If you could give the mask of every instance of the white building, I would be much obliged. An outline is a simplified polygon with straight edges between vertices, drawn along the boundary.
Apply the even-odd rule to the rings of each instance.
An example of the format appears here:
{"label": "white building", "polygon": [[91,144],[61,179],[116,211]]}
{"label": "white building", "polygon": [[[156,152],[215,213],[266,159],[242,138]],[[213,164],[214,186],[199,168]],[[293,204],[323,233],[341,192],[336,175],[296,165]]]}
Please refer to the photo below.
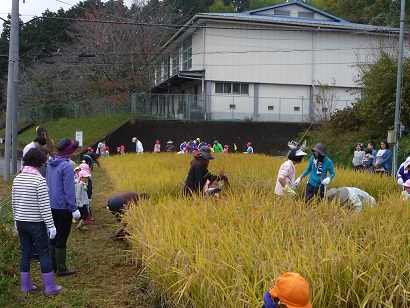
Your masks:
{"label": "white building", "polygon": [[374,62],[380,48],[391,48],[398,45],[398,29],[350,23],[300,2],[294,1],[282,4],[241,13],[205,13],[197,14],[178,31],[163,47],[161,55],[156,61],[155,85],[151,92],[150,107],[152,113],[180,118],[214,120],[241,120],[299,122],[309,122],[327,115],[337,109],[342,109],[351,104],[360,93],[360,89],[355,81],[358,75],[357,64]]}

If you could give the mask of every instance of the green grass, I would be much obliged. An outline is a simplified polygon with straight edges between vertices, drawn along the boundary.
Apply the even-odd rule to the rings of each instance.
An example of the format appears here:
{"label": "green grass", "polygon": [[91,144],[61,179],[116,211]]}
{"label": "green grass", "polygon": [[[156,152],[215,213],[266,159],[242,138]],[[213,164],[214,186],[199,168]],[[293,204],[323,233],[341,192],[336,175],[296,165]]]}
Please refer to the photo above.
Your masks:
{"label": "green grass", "polygon": [[[54,140],[56,143],[63,138],[75,139],[76,135],[75,136],[76,131],[83,131],[83,144],[85,147],[99,141],[102,137],[107,135],[130,119],[128,115],[111,115],[109,116],[103,116],[91,118],[83,118],[73,119],[63,118],[45,123],[39,123],[38,125],[45,126],[48,132],[48,137]],[[36,126],[21,133],[18,137],[18,146],[21,150],[36,137],[35,128]],[[4,131],[0,133],[4,135]]]}

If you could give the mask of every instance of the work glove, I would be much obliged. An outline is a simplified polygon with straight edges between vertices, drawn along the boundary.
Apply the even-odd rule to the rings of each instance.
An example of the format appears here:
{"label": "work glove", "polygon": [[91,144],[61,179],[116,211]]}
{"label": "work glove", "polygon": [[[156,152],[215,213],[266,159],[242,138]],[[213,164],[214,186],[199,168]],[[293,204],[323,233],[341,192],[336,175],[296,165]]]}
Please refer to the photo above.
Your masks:
{"label": "work glove", "polygon": [[294,183],[296,186],[300,184],[302,179],[302,177],[300,177],[297,179],[296,180]]}
{"label": "work glove", "polygon": [[53,228],[48,228],[48,234],[50,239],[54,239],[56,235],[57,232],[55,227],[51,227]]}
{"label": "work glove", "polygon": [[330,178],[328,177],[324,179],[320,182],[324,185],[328,185],[330,182]]}
{"label": "work glove", "polygon": [[398,185],[403,186],[404,182],[402,178],[400,178],[402,177],[398,178],[397,183]]}
{"label": "work glove", "polygon": [[328,176],[326,179],[325,177],[322,181],[322,184],[325,185],[329,184],[330,183],[330,179]]}
{"label": "work glove", "polygon": [[287,185],[286,184],[283,188],[283,189],[290,197],[294,197],[296,196],[296,192],[293,190]]}
{"label": "work glove", "polygon": [[81,218],[81,214],[79,210],[77,209],[76,211],[72,212],[72,216],[77,220],[79,220]]}

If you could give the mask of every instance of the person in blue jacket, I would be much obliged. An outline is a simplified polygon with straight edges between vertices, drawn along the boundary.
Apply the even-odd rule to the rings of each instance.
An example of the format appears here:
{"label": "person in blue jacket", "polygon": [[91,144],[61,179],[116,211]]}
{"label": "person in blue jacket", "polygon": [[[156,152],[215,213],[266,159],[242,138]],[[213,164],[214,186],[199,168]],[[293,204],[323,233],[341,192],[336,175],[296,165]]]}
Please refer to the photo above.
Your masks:
{"label": "person in blue jacket", "polygon": [[304,199],[305,202],[308,202],[313,196],[318,195],[322,199],[326,192],[326,187],[335,176],[335,173],[333,163],[329,157],[327,157],[327,152],[326,147],[321,143],[319,143],[312,149],[313,153],[309,161],[308,166],[299,178],[295,181],[295,185],[299,185],[304,177],[310,174],[308,182],[306,187]]}
{"label": "person in blue jacket", "polygon": [[70,233],[72,221],[72,216],[79,221],[81,214],[77,208],[75,191],[74,174],[74,170],[73,166],[69,161],[69,157],[73,155],[78,148],[80,142],[64,138],[57,144],[58,153],[53,157],[49,161],[46,174],[46,180],[49,191],[49,195],[51,210],[55,226],[57,231],[57,235],[54,239],[50,239],[50,248],[53,270],[57,272],[57,276],[62,276],[74,274],[75,270],[68,270],[66,266],[66,245]]}
{"label": "person in blue jacket", "polygon": [[384,139],[385,140],[381,140],[380,146],[380,150],[378,151],[373,164],[374,170],[374,172],[378,172],[385,173],[390,176],[391,167],[390,163],[391,163],[392,156],[392,152],[389,148],[388,142]]}

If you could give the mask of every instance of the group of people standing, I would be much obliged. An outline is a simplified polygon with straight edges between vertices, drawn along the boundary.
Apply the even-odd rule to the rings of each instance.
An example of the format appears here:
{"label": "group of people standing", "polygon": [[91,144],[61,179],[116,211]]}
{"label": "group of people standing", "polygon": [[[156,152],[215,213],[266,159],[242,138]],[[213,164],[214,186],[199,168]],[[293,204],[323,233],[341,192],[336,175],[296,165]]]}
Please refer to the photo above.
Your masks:
{"label": "group of people standing", "polygon": [[[12,210],[21,245],[20,273],[21,283],[21,292],[35,291],[38,287],[31,285],[30,270],[30,261],[35,249],[38,255],[46,294],[52,294],[60,292],[63,287],[55,285],[54,278],[54,272],[59,276],[75,274],[75,270],[68,269],[66,265],[66,254],[67,242],[71,229],[72,217],[78,220],[82,217],[77,207],[74,174],[74,169],[69,159],[79,147],[79,141],[63,138],[56,146],[58,152],[47,161],[47,155],[42,151],[41,146],[30,148],[22,158],[23,166],[21,171],[13,181],[12,192]],[[45,178],[39,171],[46,165],[47,169]]]}
{"label": "group of people standing", "polygon": [[374,142],[369,142],[365,151],[362,143],[357,143],[355,149],[352,161],[353,166],[354,170],[360,171],[364,171],[380,173],[390,175],[391,170],[391,166],[392,152],[389,148],[389,143],[385,139],[380,141],[380,150],[376,151]]}

